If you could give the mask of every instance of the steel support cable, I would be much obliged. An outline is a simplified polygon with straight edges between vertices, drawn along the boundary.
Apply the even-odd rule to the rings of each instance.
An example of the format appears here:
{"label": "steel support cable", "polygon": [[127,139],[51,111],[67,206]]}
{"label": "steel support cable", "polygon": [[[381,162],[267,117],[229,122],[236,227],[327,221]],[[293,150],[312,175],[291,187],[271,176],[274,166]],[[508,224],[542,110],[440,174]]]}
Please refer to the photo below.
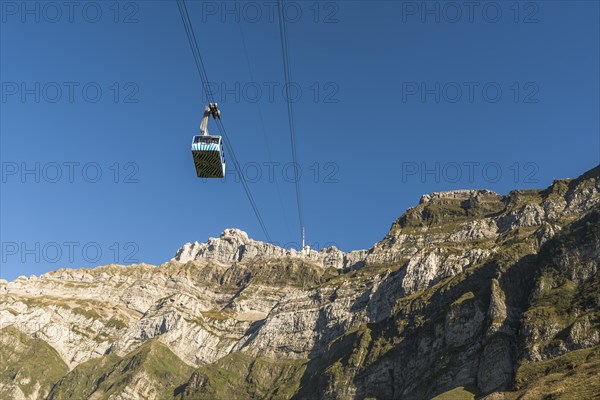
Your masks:
{"label": "steel support cable", "polygon": [[[257,111],[263,135],[265,141],[268,158],[271,165],[274,165],[273,160],[272,153],[270,148],[263,116],[261,108],[259,102],[256,102]],[[251,65],[250,60],[249,54],[244,36],[243,30],[240,21],[236,24],[238,25],[244,52],[250,78],[252,82],[255,82],[255,79]],[[290,233],[290,229],[281,194],[280,188],[276,179],[275,181],[276,189],[281,211],[289,234]]]}
{"label": "steel support cable", "polygon": [[195,37],[192,24],[184,0],[177,0],[177,4],[179,9],[182,20],[194,59],[197,68],[208,100],[214,104],[214,98],[210,87],[208,79]]}
{"label": "steel support cable", "polygon": [[225,142],[226,148],[228,149],[229,155],[240,177],[240,180],[250,203],[262,229],[268,242],[272,244],[272,241],[265,224],[262,218],[259,210],[244,176],[243,175],[232,145],[228,137],[224,126],[223,125],[221,120],[217,119],[216,122],[220,132]]}
{"label": "steel support cable", "polygon": [[[194,58],[195,63],[202,81],[203,86],[209,102],[215,103],[206,72],[195,36],[187,8],[184,0],[177,0],[177,4],[187,36]],[[248,199],[260,225],[268,241],[272,242],[257,205],[243,174],[233,148],[226,133],[225,127],[220,119],[216,119],[217,126],[225,142],[226,147],[229,153]]]}
{"label": "steel support cable", "polygon": [[[284,11],[285,9],[284,0],[279,0],[279,23],[284,71],[284,76],[286,83],[286,99],[288,114],[288,123],[290,132],[290,136],[292,155],[292,159],[296,172],[299,167],[297,159],[296,139],[293,103],[291,99],[290,89],[292,80],[291,75],[291,70],[289,60],[289,49],[288,45]],[[299,174],[295,176],[295,182],[296,196],[298,211],[298,215],[300,227],[300,233],[303,245],[304,239],[304,234],[303,211],[301,199],[301,187]]]}

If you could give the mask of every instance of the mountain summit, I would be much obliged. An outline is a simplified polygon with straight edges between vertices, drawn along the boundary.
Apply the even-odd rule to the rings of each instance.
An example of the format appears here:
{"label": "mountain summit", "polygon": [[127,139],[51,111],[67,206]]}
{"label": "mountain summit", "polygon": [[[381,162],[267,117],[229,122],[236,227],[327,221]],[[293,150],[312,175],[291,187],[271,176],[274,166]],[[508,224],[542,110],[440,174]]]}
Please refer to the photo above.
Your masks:
{"label": "mountain summit", "polygon": [[204,243],[188,243],[179,249],[172,260],[162,265],[110,265],[87,269],[62,269],[36,277],[20,277],[13,282],[0,281],[0,398],[21,399],[415,399],[484,398],[489,399],[544,398],[585,399],[600,395],[600,276],[600,166],[575,179],[558,180],[545,190],[515,190],[504,197],[488,190],[461,190],[424,195],[418,204],[398,218],[384,238],[369,249],[346,253],[336,248],[293,250],[253,240],[243,231],[230,229]]}

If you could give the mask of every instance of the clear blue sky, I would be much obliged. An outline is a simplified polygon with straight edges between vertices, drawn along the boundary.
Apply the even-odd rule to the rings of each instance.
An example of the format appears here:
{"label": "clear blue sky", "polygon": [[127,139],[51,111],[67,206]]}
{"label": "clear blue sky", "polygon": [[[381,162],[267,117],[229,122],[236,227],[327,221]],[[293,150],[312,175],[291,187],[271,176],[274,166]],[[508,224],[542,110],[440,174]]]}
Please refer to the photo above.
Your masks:
{"label": "clear blue sky", "polygon": [[[515,188],[547,187],[554,178],[575,177],[599,163],[599,7],[596,1],[482,2],[472,10],[462,3],[370,1],[312,2],[289,2],[287,17],[292,76],[303,95],[294,103],[307,243],[320,247],[332,242],[344,250],[367,248],[387,234],[390,224],[425,193],[462,188],[486,188],[504,194]],[[265,239],[242,189],[231,174],[228,179],[205,182],[196,178],[190,148],[206,102],[175,1],[53,3],[2,1],[1,5],[1,150],[2,172],[1,208],[2,278],[9,279],[65,267],[86,267],[114,262],[142,261],[154,264],[165,262],[187,241],[203,241],[229,227],[239,227],[256,239]],[[273,241],[283,244],[300,240],[293,182],[283,177],[283,168],[291,159],[278,25],[269,2],[187,2],[209,78],[215,85],[225,127],[250,181],[250,185]],[[247,64],[242,38],[246,43],[251,72]]]}

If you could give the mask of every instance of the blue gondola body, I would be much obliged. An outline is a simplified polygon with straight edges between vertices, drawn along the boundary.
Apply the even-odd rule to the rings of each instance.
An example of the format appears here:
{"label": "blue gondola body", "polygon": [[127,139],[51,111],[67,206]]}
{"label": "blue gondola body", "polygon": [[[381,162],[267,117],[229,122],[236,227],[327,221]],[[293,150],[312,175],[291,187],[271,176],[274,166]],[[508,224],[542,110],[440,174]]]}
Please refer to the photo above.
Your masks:
{"label": "blue gondola body", "polygon": [[197,176],[200,178],[223,178],[225,175],[225,170],[226,166],[221,136],[197,135],[199,136],[194,136],[191,148]]}

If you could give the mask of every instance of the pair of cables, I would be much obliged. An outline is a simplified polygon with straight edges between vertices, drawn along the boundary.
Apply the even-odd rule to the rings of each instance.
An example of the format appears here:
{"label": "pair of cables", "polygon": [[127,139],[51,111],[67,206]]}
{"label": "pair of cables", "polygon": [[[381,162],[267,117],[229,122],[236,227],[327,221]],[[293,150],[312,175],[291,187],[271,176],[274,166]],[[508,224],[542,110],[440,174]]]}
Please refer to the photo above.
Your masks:
{"label": "pair of cables", "polygon": [[[215,103],[213,94],[209,84],[208,78],[195,36],[187,8],[184,0],[177,0],[177,4],[191,49],[193,54],[195,63],[201,78],[204,90],[210,103]],[[267,240],[272,242],[266,226],[246,180],[224,126],[220,119],[216,119],[217,126],[224,140],[227,150],[241,181],[244,190],[259,223]]]}
{"label": "pair of cables", "polygon": [[[289,50],[285,17],[285,7],[284,0],[279,0],[279,25],[284,72],[288,121],[293,165],[298,168],[298,163],[296,139],[296,133],[293,104],[290,91],[292,79],[291,70],[289,59]],[[186,5],[184,0],[177,0],[178,7],[194,59],[197,68],[200,75],[205,93],[211,103],[215,103],[214,98],[209,82],[206,71],[199,49]],[[237,160],[234,149],[228,137],[224,126],[221,120],[216,120],[218,128],[223,138],[231,159],[239,176],[247,197],[263,231],[268,241],[271,242],[270,236],[259,210]],[[301,240],[304,247],[304,229],[302,201],[300,179],[295,179],[295,189]],[[245,48],[247,58],[247,49]]]}

